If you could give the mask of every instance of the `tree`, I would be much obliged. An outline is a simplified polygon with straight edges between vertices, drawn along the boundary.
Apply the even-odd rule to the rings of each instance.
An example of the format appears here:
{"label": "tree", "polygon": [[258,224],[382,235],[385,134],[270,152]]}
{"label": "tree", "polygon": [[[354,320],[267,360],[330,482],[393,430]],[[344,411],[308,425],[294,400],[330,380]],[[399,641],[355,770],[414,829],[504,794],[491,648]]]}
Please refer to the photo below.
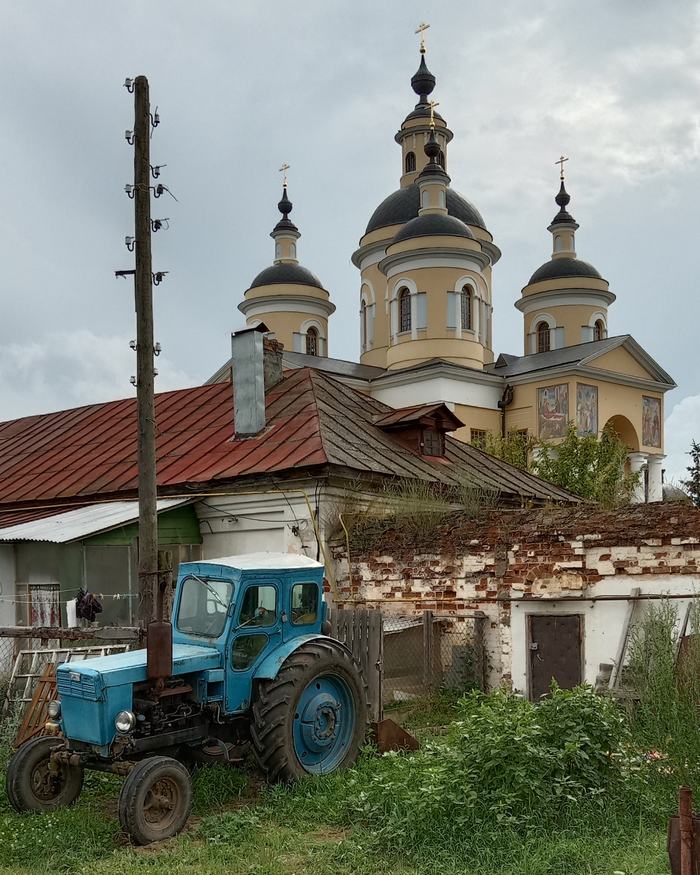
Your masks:
{"label": "tree", "polygon": [[692,440],[691,444],[691,448],[688,452],[691,458],[691,464],[687,469],[689,476],[687,479],[681,481],[681,484],[685,489],[693,503],[696,507],[700,507],[700,446],[696,440]]}
{"label": "tree", "polygon": [[624,468],[629,449],[612,427],[606,426],[599,439],[595,434],[579,435],[575,425],[570,423],[565,438],[558,444],[540,443],[533,462],[533,470],[537,475],[586,499],[592,500],[608,508],[629,502],[641,474],[626,474]]}
{"label": "tree", "polygon": [[498,458],[524,470],[530,470],[530,455],[536,443],[533,438],[529,437],[526,431],[511,430],[504,436],[487,431],[483,441],[474,444],[486,452]]}

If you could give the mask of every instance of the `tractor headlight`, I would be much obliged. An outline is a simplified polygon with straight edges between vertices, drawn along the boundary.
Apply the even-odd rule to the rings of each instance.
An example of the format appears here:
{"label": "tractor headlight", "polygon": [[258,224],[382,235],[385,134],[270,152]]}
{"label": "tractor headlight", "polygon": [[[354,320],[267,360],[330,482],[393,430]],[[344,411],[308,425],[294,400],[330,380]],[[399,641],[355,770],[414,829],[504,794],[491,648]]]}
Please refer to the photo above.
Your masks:
{"label": "tractor headlight", "polygon": [[49,703],[47,709],[48,716],[54,720],[58,719],[61,714],[61,705],[59,701],[54,700]]}
{"label": "tractor headlight", "polygon": [[125,710],[118,713],[115,720],[115,725],[118,732],[125,733],[132,731],[136,724],[136,717],[133,712]]}

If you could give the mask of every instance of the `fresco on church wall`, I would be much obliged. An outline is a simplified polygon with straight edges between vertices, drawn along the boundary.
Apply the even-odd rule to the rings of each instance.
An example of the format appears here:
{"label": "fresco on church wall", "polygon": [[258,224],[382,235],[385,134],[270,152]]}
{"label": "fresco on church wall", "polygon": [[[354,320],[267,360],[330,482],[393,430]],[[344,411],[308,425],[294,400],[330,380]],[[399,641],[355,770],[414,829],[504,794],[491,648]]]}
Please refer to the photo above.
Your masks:
{"label": "fresco on church wall", "polygon": [[576,415],[578,435],[592,434],[597,435],[598,429],[598,387],[584,384],[577,384],[577,400]]}
{"label": "fresco on church wall", "polygon": [[661,447],[661,410],[660,399],[646,396],[642,396],[643,407],[642,414],[642,443],[646,446]]}
{"label": "fresco on church wall", "polygon": [[538,388],[538,415],[539,437],[546,440],[565,437],[567,430],[569,415],[568,392],[568,384],[560,384]]}

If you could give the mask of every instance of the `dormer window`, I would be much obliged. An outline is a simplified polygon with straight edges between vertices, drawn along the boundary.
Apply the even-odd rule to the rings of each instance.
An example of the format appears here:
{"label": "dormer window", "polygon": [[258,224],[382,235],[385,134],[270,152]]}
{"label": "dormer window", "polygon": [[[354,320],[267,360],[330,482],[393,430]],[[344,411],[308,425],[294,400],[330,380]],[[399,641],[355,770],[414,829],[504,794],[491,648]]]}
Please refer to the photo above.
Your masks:
{"label": "dormer window", "polygon": [[456,417],[444,403],[434,403],[397,409],[375,416],[374,424],[389,435],[397,444],[417,454],[444,459],[446,454],[446,434],[464,426],[462,421]]}
{"label": "dormer window", "polygon": [[445,433],[434,428],[425,428],[422,430],[421,451],[423,455],[434,456],[444,456],[445,452]]}

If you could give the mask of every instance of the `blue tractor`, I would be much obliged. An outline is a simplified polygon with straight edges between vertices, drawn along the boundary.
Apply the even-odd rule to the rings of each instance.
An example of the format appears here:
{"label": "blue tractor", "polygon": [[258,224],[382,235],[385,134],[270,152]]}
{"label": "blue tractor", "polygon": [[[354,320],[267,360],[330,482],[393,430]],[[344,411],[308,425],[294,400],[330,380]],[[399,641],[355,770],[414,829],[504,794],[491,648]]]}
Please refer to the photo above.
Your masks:
{"label": "blue tractor", "polygon": [[8,763],[6,787],[9,800],[17,811],[44,812],[72,804],[80,795],[85,768],[106,771],[125,776],[119,799],[119,816],[123,828],[138,845],[160,840],[180,832],[188,818],[192,802],[191,771],[195,762],[237,762],[248,744],[269,781],[291,781],[309,774],[323,774],[353,764],[365,737],[368,712],[366,686],[356,660],[344,645],[330,637],[323,594],[323,565],[304,557],[281,554],[253,554],[222,559],[181,564],[173,603],[172,624],[151,624],[146,649],[59,665],[57,672],[58,700],[49,704],[48,734],[23,744]]}

